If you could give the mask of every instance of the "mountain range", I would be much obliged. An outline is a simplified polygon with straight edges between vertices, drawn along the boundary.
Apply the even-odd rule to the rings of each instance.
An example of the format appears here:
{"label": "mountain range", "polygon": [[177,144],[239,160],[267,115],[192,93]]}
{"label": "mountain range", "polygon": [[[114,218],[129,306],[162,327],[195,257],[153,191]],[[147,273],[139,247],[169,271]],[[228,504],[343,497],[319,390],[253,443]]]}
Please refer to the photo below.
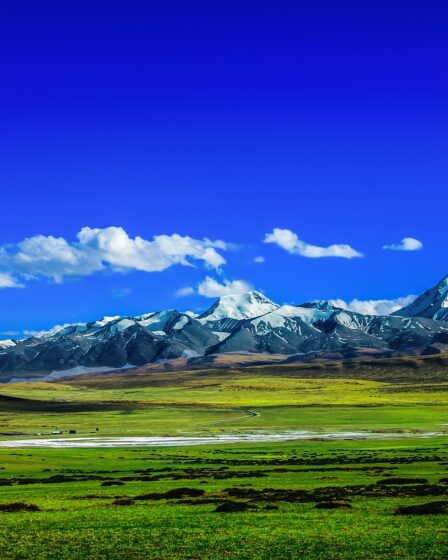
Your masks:
{"label": "mountain range", "polygon": [[26,339],[0,341],[0,380],[5,381],[15,378],[43,377],[52,372],[82,373],[94,370],[130,367],[180,358],[195,359],[199,357],[232,353],[259,354],[277,354],[289,356],[289,361],[314,358],[330,353],[339,352],[342,357],[358,352],[369,352],[383,355],[394,352],[432,354],[448,351],[448,275],[405,308],[386,316],[365,315],[337,307],[326,301],[304,303],[296,306],[278,304],[256,291],[222,297],[201,315],[169,309],[131,317],[118,316],[108,317],[95,321],[70,325],[48,331]]}

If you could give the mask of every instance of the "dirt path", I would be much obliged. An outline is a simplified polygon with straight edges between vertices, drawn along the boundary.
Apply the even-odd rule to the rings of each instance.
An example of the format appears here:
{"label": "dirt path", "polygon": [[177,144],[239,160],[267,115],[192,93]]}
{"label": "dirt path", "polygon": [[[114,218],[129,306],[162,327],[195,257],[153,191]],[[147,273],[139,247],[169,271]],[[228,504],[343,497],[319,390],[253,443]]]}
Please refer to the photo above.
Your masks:
{"label": "dirt path", "polygon": [[[246,409],[240,409],[240,411],[242,411],[246,413],[246,415],[222,420],[205,422],[203,423],[194,424],[194,426],[198,426],[211,425],[221,424],[238,421],[238,420],[252,418],[261,416],[260,415],[260,413]],[[178,432],[183,431],[185,430],[178,430]]]}

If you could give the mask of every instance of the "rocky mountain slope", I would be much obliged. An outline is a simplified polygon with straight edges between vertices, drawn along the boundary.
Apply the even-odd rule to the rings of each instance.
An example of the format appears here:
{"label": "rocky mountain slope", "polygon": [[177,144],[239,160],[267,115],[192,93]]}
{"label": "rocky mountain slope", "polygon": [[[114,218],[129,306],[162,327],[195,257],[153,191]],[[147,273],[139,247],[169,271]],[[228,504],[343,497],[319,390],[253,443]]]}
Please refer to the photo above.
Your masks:
{"label": "rocky mountain slope", "polygon": [[422,317],[442,321],[448,321],[448,276],[445,276],[438,284],[426,291],[411,304],[397,312],[394,314],[406,317]]}

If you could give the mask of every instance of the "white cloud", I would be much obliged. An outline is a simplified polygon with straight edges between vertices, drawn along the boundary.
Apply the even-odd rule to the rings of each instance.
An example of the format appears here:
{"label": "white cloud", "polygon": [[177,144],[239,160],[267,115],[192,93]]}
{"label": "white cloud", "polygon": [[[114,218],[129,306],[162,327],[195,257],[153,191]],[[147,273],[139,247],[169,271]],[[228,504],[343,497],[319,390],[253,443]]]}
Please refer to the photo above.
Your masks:
{"label": "white cloud", "polygon": [[247,282],[243,280],[232,280],[234,281],[224,280],[222,284],[210,277],[206,277],[203,281],[198,284],[198,294],[208,298],[221,297],[227,295],[233,295],[248,292],[254,288]]}
{"label": "white cloud", "polygon": [[61,282],[65,276],[87,276],[106,269],[122,272],[135,270],[149,272],[162,271],[174,265],[193,266],[197,261],[207,267],[217,269],[226,262],[224,258],[217,250],[226,250],[226,243],[220,240],[212,241],[206,238],[198,239],[176,234],[168,235],[158,235],[149,241],[137,236],[132,239],[122,227],[95,228],[85,227],[77,235],[77,241],[70,242],[61,237],[37,235],[22,241],[17,244],[0,247],[0,287],[21,287],[17,277],[32,278],[52,278],[57,282]]}
{"label": "white cloud", "polygon": [[387,250],[402,251],[417,251],[423,249],[423,243],[415,238],[406,237],[408,238],[403,238],[399,244],[395,244],[387,245],[383,246],[383,249]]}
{"label": "white cloud", "polygon": [[174,293],[175,297],[184,297],[189,296],[194,294],[195,292],[194,288],[190,286],[185,286],[187,287],[180,288]]}
{"label": "white cloud", "polygon": [[0,273],[0,289],[7,288],[20,288],[25,287],[21,283],[10,274],[8,273]]}
{"label": "white cloud", "polygon": [[25,335],[39,338],[45,335],[50,336],[68,327],[73,326],[73,324],[67,323],[66,323],[62,325],[55,325],[49,329],[44,331],[32,330],[24,330],[23,333]]}
{"label": "white cloud", "polygon": [[254,263],[260,264],[265,263],[265,258],[262,256],[256,256],[253,260]]}
{"label": "white cloud", "polygon": [[330,303],[337,307],[363,314],[370,315],[388,315],[403,308],[413,302],[417,296],[413,295],[405,296],[390,300],[385,299],[379,300],[362,300],[354,299],[348,303],[345,300],[339,299],[330,300]]}
{"label": "white cloud", "polygon": [[124,287],[122,288],[115,288],[111,290],[111,295],[115,298],[119,299],[124,298],[131,294],[132,293],[132,289],[128,287]]}
{"label": "white cloud", "polygon": [[294,254],[309,258],[336,257],[350,259],[364,256],[357,251],[349,245],[343,244],[334,244],[327,247],[322,247],[309,244],[301,240],[297,234],[287,229],[274,228],[273,232],[265,235],[264,243],[272,243],[276,244],[291,254]]}
{"label": "white cloud", "polygon": [[227,262],[214,248],[224,249],[225,244],[222,240],[213,242],[207,239],[197,240],[189,237],[176,234],[155,236],[151,242],[140,237],[130,238],[123,228],[117,227],[110,227],[103,229],[85,227],[78,233],[79,245],[87,252],[91,251],[100,257],[102,261],[118,269],[131,269],[149,272],[162,271],[175,264],[181,264],[185,266],[191,265],[191,260],[200,260],[210,267],[217,268]]}
{"label": "white cloud", "polygon": [[232,280],[234,281],[225,280],[221,283],[213,278],[207,276],[203,281],[199,282],[195,288],[191,286],[182,287],[176,291],[174,295],[177,297],[184,297],[196,294],[209,298],[221,297],[227,295],[231,295],[248,292],[253,289],[250,283],[243,280]]}

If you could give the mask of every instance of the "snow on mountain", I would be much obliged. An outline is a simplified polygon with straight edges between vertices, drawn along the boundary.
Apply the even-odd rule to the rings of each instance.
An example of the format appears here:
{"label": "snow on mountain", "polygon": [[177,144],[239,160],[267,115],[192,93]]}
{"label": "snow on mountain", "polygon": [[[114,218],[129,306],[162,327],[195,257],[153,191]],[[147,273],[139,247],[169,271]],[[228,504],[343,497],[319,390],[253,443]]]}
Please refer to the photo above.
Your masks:
{"label": "snow on mountain", "polygon": [[277,308],[271,312],[255,319],[250,322],[257,330],[264,330],[276,328],[284,328],[288,326],[291,328],[293,323],[290,319],[298,319],[302,322],[308,325],[312,325],[316,322],[326,320],[332,315],[333,311],[326,311],[316,308],[316,309],[297,306],[284,305]]}
{"label": "snow on mountain", "polygon": [[96,321],[85,323],[80,323],[57,325],[46,331],[35,332],[33,336],[37,338],[49,338],[55,336],[65,336],[80,333],[92,332],[100,329],[106,325],[120,318],[120,316],[112,316],[110,317],[104,317]]}
{"label": "snow on mountain", "polygon": [[167,333],[164,332],[166,325],[174,319],[179,318],[178,322],[173,328],[180,331],[188,322],[189,316],[185,314],[181,314],[173,309],[156,312],[152,312],[133,317],[111,316],[106,316],[101,319],[87,323],[68,324],[61,326],[57,326],[47,331],[43,331],[35,334],[35,338],[48,338],[58,336],[58,337],[79,334],[96,335],[94,334],[99,333],[100,338],[107,338],[138,324],[139,325],[156,334],[163,336]]}
{"label": "snow on mountain", "polygon": [[219,342],[221,342],[230,336],[231,333],[225,332],[216,331],[212,331],[214,335],[218,338]]}
{"label": "snow on mountain", "polygon": [[119,319],[119,320],[112,322],[110,330],[110,332],[112,336],[129,328],[137,324],[137,321],[133,319],[123,318]]}
{"label": "snow on mountain", "polygon": [[4,340],[0,340],[0,348],[9,348],[15,346],[17,342],[14,340],[10,339],[6,339]]}
{"label": "snow on mountain", "polygon": [[438,284],[426,291],[415,300],[414,302],[402,309],[393,313],[393,315],[405,317],[422,317],[442,321],[448,321],[448,276],[445,276]]}
{"label": "snow on mountain", "polygon": [[448,322],[448,307],[443,306],[439,311],[438,311],[434,317],[434,320],[445,322]]}
{"label": "snow on mountain", "polygon": [[228,336],[211,350],[218,353],[225,352],[259,352],[288,354],[324,350],[335,350],[343,348],[369,348],[401,350],[432,343],[442,337],[441,343],[448,338],[448,325],[423,318],[409,318],[386,316],[368,316],[335,307],[327,302],[318,302],[295,306],[285,305],[257,318],[237,322]]}
{"label": "snow on mountain", "polygon": [[221,297],[208,311],[199,316],[198,320],[203,324],[215,331],[220,332],[231,332],[238,322],[238,321],[250,319],[266,314],[276,309],[280,306],[267,298],[259,292],[254,291],[241,294],[229,295]]}
{"label": "snow on mountain", "polygon": [[93,328],[101,328],[107,324],[112,322],[120,318],[120,316],[106,316],[101,319],[94,322],[93,324]]}
{"label": "snow on mountain", "polygon": [[264,315],[250,320],[240,321],[229,337],[219,343],[213,351],[222,352],[246,352],[284,354],[304,353],[321,349],[333,349],[351,346],[384,347],[384,343],[361,330],[351,330],[341,323],[347,322],[346,318],[340,323],[334,319],[341,310],[326,305],[310,304],[305,306],[296,306],[284,305]]}
{"label": "snow on mountain", "polygon": [[186,311],[183,313],[189,317],[194,319],[199,317],[199,314],[192,311]]}
{"label": "snow on mountain", "polygon": [[142,326],[152,331],[159,331],[163,330],[169,321],[172,320],[175,315],[180,315],[175,309],[171,309],[158,312],[150,313],[135,317],[135,320]]}
{"label": "snow on mountain", "polygon": [[184,316],[181,316],[172,327],[173,330],[178,331],[182,330],[189,322],[189,320],[188,316]]}

